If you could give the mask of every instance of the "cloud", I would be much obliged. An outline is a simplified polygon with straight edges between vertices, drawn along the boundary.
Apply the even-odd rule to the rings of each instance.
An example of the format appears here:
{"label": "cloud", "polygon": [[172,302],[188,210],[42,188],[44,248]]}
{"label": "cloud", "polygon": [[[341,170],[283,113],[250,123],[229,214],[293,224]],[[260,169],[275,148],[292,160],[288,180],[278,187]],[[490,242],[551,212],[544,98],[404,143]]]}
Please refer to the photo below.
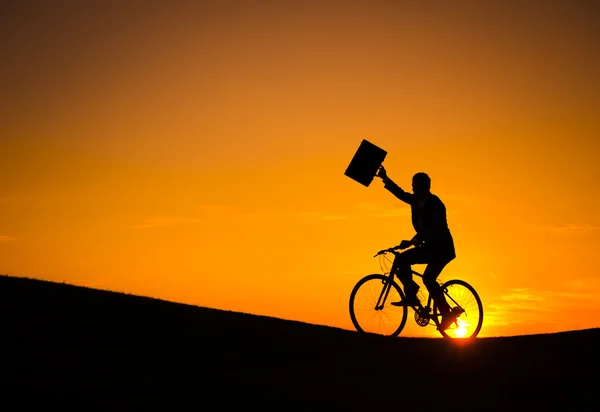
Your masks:
{"label": "cloud", "polygon": [[292,220],[302,219],[315,220],[339,220],[362,219],[375,219],[402,216],[410,216],[410,208],[405,206],[371,203],[359,203],[359,204],[347,206],[342,210],[335,211],[317,210],[301,210],[284,212],[279,210],[262,210],[240,213],[235,214],[237,217],[253,221],[281,219]]}
{"label": "cloud", "polygon": [[569,290],[569,286],[565,286],[564,290],[557,291],[541,290],[530,288],[516,288],[494,300],[485,307],[486,324],[493,326],[540,323],[552,323],[569,311],[584,307],[592,309],[600,307],[600,300],[596,293]]}
{"label": "cloud", "polygon": [[555,225],[550,225],[545,228],[551,232],[558,233],[572,234],[583,233],[589,233],[595,231],[600,231],[600,226],[596,225],[586,224],[557,224]]}
{"label": "cloud", "polygon": [[500,299],[506,301],[541,301],[543,300],[542,296],[536,294],[534,290],[528,289],[519,288],[517,289],[513,289],[510,294],[501,296]]}
{"label": "cloud", "polygon": [[540,290],[529,288],[518,288],[510,290],[512,292],[499,298],[504,301],[515,302],[552,302],[555,298],[584,299],[593,299],[598,297],[594,294],[590,293],[574,292],[567,290],[556,291]]}
{"label": "cloud", "polygon": [[410,208],[407,206],[402,206],[386,204],[370,203],[361,203],[354,206],[349,210],[337,212],[304,212],[303,215],[306,216],[324,220],[339,220],[362,219],[374,219],[394,217],[405,216],[410,216]]}
{"label": "cloud", "polygon": [[4,235],[0,235],[0,242],[6,242],[11,240],[12,239],[8,236]]}
{"label": "cloud", "polygon": [[446,203],[453,203],[457,205],[480,205],[490,203],[478,196],[452,193],[448,193],[443,195],[440,195],[441,199]]}
{"label": "cloud", "polygon": [[145,218],[142,222],[132,226],[130,228],[137,229],[152,228],[157,227],[170,226],[184,224],[191,224],[202,223],[205,221],[201,219],[186,218],[177,216],[154,216]]}
{"label": "cloud", "polygon": [[577,290],[582,291],[580,290],[600,289],[600,278],[591,276],[588,277],[576,278],[566,280],[565,283],[566,288],[571,289]]}

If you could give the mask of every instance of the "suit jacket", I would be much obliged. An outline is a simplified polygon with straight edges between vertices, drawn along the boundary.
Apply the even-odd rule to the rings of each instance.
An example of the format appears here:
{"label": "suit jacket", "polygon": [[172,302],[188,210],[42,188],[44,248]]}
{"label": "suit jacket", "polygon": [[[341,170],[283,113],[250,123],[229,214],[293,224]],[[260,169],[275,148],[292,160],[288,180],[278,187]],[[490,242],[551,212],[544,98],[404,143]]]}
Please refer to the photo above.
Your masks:
{"label": "suit jacket", "polygon": [[422,208],[419,202],[412,193],[406,192],[392,181],[388,180],[383,186],[399,199],[411,206],[411,215],[413,227],[417,233],[417,239],[421,241],[431,252],[433,257],[449,261],[456,257],[453,239],[447,223],[445,204],[435,195],[430,193],[426,198]]}

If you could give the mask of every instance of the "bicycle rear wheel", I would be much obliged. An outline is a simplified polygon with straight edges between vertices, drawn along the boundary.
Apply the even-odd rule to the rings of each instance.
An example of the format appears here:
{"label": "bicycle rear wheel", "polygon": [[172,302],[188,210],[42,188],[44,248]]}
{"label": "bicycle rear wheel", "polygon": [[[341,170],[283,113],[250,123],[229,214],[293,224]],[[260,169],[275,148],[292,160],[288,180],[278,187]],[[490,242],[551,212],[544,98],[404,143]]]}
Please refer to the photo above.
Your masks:
{"label": "bicycle rear wheel", "polygon": [[389,277],[381,274],[372,274],[365,277],[358,282],[353,289],[350,296],[349,305],[350,317],[357,331],[362,332],[378,334],[388,336],[398,336],[406,324],[407,314],[407,307],[397,307],[390,304],[392,302],[400,301],[404,299],[404,294],[402,290],[396,282],[390,282]]}
{"label": "bicycle rear wheel", "polygon": [[[453,311],[458,311],[459,315],[454,323],[446,330],[439,330],[443,337],[452,339],[459,338],[465,339],[474,338],[478,335],[481,329],[483,321],[483,306],[480,298],[474,288],[466,282],[461,280],[451,280],[441,285],[447,301]],[[434,303],[434,315],[441,319],[439,310]]]}

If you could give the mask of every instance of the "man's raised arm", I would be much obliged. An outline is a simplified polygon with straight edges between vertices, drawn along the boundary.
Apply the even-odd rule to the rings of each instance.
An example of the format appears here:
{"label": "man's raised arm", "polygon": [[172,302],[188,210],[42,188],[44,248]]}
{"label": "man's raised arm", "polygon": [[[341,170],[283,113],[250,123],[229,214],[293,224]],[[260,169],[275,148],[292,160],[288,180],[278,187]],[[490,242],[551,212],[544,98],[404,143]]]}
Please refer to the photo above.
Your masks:
{"label": "man's raised arm", "polygon": [[408,204],[411,204],[413,200],[413,194],[405,191],[391,180],[387,175],[385,168],[381,165],[376,176],[380,177],[384,183],[384,187],[400,200]]}
{"label": "man's raised arm", "polygon": [[400,187],[391,180],[392,179],[387,178],[387,180],[383,180],[384,184],[384,187],[400,200],[408,204],[412,204],[413,195],[412,193],[406,192]]}

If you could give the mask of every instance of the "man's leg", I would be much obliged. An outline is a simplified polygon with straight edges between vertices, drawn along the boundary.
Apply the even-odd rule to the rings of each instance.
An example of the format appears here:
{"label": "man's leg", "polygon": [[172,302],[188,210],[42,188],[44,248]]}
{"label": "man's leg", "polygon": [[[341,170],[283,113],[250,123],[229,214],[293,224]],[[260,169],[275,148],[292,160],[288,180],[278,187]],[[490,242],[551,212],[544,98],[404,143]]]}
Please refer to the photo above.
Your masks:
{"label": "man's leg", "polygon": [[434,261],[429,263],[423,275],[423,280],[430,294],[439,310],[442,315],[442,319],[439,327],[442,331],[448,329],[452,323],[456,321],[456,315],[451,312],[450,306],[446,300],[445,296],[441,287],[437,282],[437,278],[443,269],[449,262],[447,261]]}
{"label": "man's leg", "polygon": [[445,298],[443,291],[437,281],[437,278],[447,264],[447,261],[432,260],[427,266],[423,274],[423,281],[434,301],[442,313],[446,313],[450,311],[450,307]]}
{"label": "man's leg", "polygon": [[[410,265],[426,263],[426,253],[422,247],[416,247],[398,254],[395,258],[393,263],[392,270],[396,275],[403,285],[406,296],[406,301],[410,304],[416,304],[416,295],[419,289],[419,285],[414,281]],[[399,306],[401,302],[392,302],[393,305]]]}

